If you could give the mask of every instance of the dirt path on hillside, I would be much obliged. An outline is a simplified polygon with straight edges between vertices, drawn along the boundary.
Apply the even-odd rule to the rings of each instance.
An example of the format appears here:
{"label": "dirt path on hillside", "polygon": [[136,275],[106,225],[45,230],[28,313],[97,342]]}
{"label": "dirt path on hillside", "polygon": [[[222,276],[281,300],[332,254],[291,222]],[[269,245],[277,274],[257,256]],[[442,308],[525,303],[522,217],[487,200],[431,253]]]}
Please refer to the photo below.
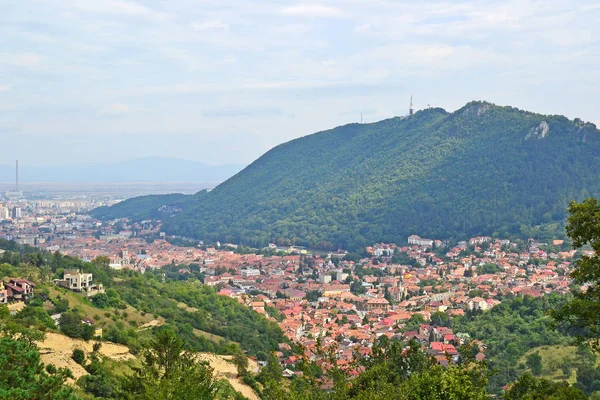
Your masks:
{"label": "dirt path on hillside", "polygon": [[[232,360],[232,356],[225,356],[208,353],[199,353],[199,357],[203,360],[208,361],[213,368],[217,377],[227,379],[235,390],[239,392],[250,400],[260,400],[250,387],[244,384],[242,380],[237,378],[237,370],[234,364],[226,360]],[[258,372],[258,365],[255,361],[249,360],[249,370],[253,372]]]}
{"label": "dirt path on hillside", "polygon": [[200,311],[199,309],[192,307],[191,307],[186,304],[182,302],[180,302],[176,305],[180,308],[186,311],[191,312],[196,312]]}
{"label": "dirt path on hillside", "polygon": [[156,319],[154,319],[142,325],[138,328],[138,331],[140,331],[163,325],[165,323],[162,321],[160,321]]}
{"label": "dirt path on hillside", "polygon": [[[46,337],[44,341],[37,343],[40,351],[42,361],[46,364],[53,364],[57,367],[68,368],[73,372],[75,379],[87,374],[84,368],[73,361],[71,357],[74,349],[78,348],[83,349],[87,357],[93,350],[94,341],[86,342],[80,339],[73,339],[63,335],[55,333],[46,333]],[[103,342],[99,352],[100,354],[116,361],[125,361],[134,359],[133,355],[129,353],[129,349],[126,346]]]}

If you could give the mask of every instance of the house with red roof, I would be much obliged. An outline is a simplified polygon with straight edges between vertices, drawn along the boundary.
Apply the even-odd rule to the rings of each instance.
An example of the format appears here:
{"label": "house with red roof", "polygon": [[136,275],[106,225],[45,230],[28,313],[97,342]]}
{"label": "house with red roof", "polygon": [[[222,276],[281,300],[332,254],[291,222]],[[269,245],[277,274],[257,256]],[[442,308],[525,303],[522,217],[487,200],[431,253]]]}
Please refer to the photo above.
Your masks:
{"label": "house with red roof", "polygon": [[9,300],[24,300],[33,296],[35,285],[34,283],[25,279],[13,278],[5,285],[7,294]]}

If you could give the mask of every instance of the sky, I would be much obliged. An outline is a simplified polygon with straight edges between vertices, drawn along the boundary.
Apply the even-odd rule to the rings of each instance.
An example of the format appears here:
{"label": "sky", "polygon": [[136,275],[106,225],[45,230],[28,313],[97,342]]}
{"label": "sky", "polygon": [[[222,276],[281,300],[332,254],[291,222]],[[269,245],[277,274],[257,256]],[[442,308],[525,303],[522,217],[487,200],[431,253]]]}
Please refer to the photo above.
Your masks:
{"label": "sky", "polygon": [[294,138],[359,120],[370,122],[406,114],[412,93],[416,110],[432,105],[452,111],[475,99],[547,114],[560,114],[600,124],[600,6],[597,1],[554,0],[458,1],[335,0],[309,2],[256,0],[0,0],[0,164],[11,164],[17,157],[23,165],[49,165],[120,161],[149,156],[174,157],[213,164],[249,163],[271,148]]}

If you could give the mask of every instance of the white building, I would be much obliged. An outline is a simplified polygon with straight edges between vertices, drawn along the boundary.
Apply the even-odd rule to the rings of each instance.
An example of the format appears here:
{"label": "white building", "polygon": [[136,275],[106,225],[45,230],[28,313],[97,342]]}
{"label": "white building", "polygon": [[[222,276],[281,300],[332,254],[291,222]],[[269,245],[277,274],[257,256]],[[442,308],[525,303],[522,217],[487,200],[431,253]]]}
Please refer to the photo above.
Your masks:
{"label": "white building", "polygon": [[336,274],[336,280],[340,282],[344,282],[349,275],[348,273],[344,273],[343,271],[338,271]]}
{"label": "white building", "polygon": [[373,252],[374,256],[378,257],[385,256],[393,256],[394,254],[394,249],[389,248],[377,247],[376,247]]}
{"label": "white building", "polygon": [[421,238],[420,236],[416,235],[412,235],[408,237],[408,243],[411,244],[415,245],[422,246],[432,247],[434,241],[431,239]]}
{"label": "white building", "polygon": [[246,268],[248,269],[243,269],[240,271],[240,275],[243,277],[249,277],[260,276],[260,270],[259,270],[255,268]]}
{"label": "white building", "polygon": [[0,207],[0,221],[5,220],[9,218],[9,212],[8,208],[1,206]]}
{"label": "white building", "polygon": [[92,273],[82,273],[79,269],[74,270],[64,270],[63,280],[56,280],[55,283],[70,290],[83,293],[87,296],[92,296],[98,293],[103,293],[104,291],[102,285],[97,285],[92,282]]}

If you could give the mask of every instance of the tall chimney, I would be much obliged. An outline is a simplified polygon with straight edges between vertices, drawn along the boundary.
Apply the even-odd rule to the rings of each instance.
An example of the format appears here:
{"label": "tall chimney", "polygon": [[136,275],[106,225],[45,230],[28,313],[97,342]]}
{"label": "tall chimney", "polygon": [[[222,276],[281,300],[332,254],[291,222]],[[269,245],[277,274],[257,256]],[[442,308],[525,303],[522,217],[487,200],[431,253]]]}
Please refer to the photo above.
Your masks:
{"label": "tall chimney", "polygon": [[17,159],[16,161],[16,189],[17,193],[19,189],[19,163]]}

